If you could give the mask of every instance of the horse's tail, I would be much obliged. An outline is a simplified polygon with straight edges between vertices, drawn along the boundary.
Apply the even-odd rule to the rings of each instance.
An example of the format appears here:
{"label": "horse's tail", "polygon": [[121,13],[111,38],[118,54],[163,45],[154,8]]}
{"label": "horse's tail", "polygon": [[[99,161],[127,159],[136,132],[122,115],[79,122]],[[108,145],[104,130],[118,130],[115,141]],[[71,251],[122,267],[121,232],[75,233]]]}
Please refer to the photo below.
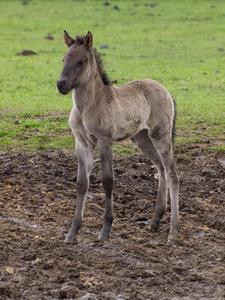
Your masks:
{"label": "horse's tail", "polygon": [[173,144],[176,136],[176,129],[175,127],[176,123],[176,119],[177,113],[176,106],[177,106],[174,98],[172,97],[174,105],[174,112],[173,121],[172,136],[172,140]]}

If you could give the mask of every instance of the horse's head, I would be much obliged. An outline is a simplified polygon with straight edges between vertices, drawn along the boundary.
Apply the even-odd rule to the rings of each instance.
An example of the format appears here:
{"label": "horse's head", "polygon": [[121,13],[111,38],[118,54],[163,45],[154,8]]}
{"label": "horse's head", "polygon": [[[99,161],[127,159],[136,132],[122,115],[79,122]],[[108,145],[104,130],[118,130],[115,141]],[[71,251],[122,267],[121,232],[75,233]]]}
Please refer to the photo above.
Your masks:
{"label": "horse's head", "polygon": [[69,48],[63,59],[64,65],[63,69],[59,78],[57,82],[57,87],[60,93],[66,94],[78,85],[83,83],[87,81],[89,77],[90,71],[91,73],[90,67],[90,63],[93,59],[93,37],[91,33],[92,32],[88,32],[87,36],[81,37],[77,37],[75,40],[68,35],[65,30],[63,34],[65,43]]}

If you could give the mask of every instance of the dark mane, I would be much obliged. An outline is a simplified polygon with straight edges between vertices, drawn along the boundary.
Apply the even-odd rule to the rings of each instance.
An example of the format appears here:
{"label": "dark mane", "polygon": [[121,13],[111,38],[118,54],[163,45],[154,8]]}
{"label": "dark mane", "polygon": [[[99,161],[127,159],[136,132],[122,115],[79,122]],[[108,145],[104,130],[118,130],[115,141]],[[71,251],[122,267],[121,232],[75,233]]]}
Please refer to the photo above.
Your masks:
{"label": "dark mane", "polygon": [[94,49],[95,56],[99,72],[101,77],[104,84],[110,86],[108,85],[112,85],[112,84],[108,76],[103,67],[103,65],[102,60],[100,54],[96,51],[98,50]]}
{"label": "dark mane", "polygon": [[[94,50],[95,58],[96,60],[99,72],[100,75],[104,84],[109,86],[113,84],[111,82],[103,67],[102,59],[101,59],[100,55],[97,51],[95,47]],[[84,45],[85,36],[77,36],[75,42],[78,45]]]}
{"label": "dark mane", "polygon": [[85,36],[77,36],[75,42],[75,44],[80,45],[84,45]]}

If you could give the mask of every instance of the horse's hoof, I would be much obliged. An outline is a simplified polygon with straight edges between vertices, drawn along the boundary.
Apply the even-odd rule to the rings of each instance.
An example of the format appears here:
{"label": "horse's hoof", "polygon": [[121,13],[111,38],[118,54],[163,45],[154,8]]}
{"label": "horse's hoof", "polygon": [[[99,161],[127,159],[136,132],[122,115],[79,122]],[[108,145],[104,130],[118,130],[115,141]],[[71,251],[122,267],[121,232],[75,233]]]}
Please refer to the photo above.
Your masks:
{"label": "horse's hoof", "polygon": [[156,226],[152,224],[150,224],[147,228],[148,231],[151,232],[157,232],[159,228],[159,226]]}
{"label": "horse's hoof", "polygon": [[170,236],[167,241],[167,245],[178,245],[179,243],[178,238],[173,238],[175,237],[171,238],[173,237],[170,238]]}
{"label": "horse's hoof", "polygon": [[109,237],[108,235],[103,235],[105,234],[100,233],[98,237],[99,240],[102,241],[106,241],[110,238]]}
{"label": "horse's hoof", "polygon": [[68,235],[64,241],[64,243],[69,244],[73,244],[77,243],[77,241],[76,237]]}

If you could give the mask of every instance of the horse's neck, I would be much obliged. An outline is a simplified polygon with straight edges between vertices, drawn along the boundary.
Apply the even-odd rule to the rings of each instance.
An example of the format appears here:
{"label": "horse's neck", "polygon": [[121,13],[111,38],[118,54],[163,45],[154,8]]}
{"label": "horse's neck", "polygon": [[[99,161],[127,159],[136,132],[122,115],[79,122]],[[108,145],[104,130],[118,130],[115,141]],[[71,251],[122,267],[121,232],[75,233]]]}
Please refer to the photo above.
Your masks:
{"label": "horse's neck", "polygon": [[91,106],[95,106],[97,101],[99,97],[99,90],[102,89],[103,85],[104,85],[100,77],[100,80],[89,80],[86,84],[77,86],[78,87],[74,88],[72,92],[73,102],[74,107],[78,110],[81,115],[85,109],[89,109]]}
{"label": "horse's neck", "polygon": [[[74,107],[81,115],[88,103],[88,94],[85,88],[77,87],[75,88],[74,88],[72,92],[73,104]],[[83,89],[83,93],[82,91]]]}

